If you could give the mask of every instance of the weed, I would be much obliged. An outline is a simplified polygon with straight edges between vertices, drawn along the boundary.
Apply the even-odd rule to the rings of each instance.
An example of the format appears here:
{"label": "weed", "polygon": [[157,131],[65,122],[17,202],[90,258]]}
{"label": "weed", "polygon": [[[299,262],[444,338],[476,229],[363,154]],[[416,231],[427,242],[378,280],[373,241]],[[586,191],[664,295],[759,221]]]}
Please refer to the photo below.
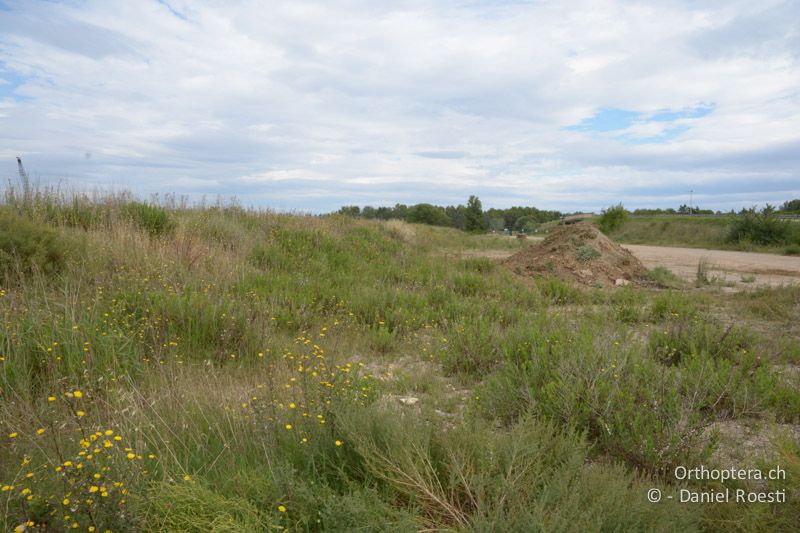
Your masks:
{"label": "weed", "polygon": [[711,284],[713,280],[709,276],[709,272],[710,266],[706,258],[701,258],[698,263],[696,271],[696,275],[695,284],[696,287],[702,287]]}
{"label": "weed", "polygon": [[648,271],[646,275],[647,279],[652,282],[663,288],[680,288],[684,285],[683,281],[667,268],[658,266]]}
{"label": "weed", "polygon": [[588,245],[583,245],[578,247],[576,251],[576,257],[578,261],[583,262],[587,262],[600,256],[600,252]]}

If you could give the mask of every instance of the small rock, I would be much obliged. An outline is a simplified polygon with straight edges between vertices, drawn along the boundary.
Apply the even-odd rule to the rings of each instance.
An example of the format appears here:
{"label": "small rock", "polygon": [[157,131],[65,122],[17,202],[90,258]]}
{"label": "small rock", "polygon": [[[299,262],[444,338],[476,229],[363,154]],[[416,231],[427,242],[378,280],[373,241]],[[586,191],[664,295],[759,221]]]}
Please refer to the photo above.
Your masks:
{"label": "small rock", "polygon": [[412,406],[416,404],[419,400],[419,398],[408,396],[404,397],[399,397],[398,399],[401,403],[405,405]]}
{"label": "small rock", "polygon": [[626,286],[631,284],[630,280],[620,278],[615,280],[615,286]]}

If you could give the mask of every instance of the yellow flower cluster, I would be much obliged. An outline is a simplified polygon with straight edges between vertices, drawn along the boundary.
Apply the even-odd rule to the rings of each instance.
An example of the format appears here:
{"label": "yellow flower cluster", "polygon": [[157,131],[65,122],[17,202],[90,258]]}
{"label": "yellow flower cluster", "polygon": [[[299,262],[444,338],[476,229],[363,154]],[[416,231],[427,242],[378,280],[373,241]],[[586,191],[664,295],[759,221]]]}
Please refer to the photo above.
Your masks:
{"label": "yellow flower cluster", "polygon": [[[19,509],[38,509],[36,515],[40,521],[45,517],[46,522],[38,523],[31,516],[24,528],[62,529],[53,521],[59,519],[66,529],[83,528],[88,531],[102,530],[104,522],[125,513],[124,509],[128,499],[130,484],[149,472],[144,456],[125,443],[125,439],[116,428],[97,428],[92,431],[83,423],[85,412],[79,408],[86,395],[82,390],[74,389],[63,393],[62,411],[72,413],[72,419],[59,424],[54,420],[49,427],[19,428],[7,433],[12,444],[9,453],[22,453],[22,460],[14,479],[0,483],[0,492],[7,493],[9,498],[26,502]],[[56,395],[47,395],[45,404],[55,408]],[[157,456],[151,453],[146,456],[155,465]],[[47,510],[43,516],[41,509]]]}

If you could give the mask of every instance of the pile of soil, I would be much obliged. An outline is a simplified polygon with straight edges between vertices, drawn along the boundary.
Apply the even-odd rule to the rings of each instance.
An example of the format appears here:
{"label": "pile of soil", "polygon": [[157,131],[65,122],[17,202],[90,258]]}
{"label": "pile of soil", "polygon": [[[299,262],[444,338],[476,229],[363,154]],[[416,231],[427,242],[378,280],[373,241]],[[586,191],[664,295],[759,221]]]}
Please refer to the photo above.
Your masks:
{"label": "pile of soil", "polygon": [[631,284],[646,285],[646,269],[634,255],[609,239],[594,226],[586,223],[580,223],[572,225],[565,225],[553,231],[539,244],[522,250],[502,262],[518,275],[529,276],[551,276],[589,286],[617,286]]}

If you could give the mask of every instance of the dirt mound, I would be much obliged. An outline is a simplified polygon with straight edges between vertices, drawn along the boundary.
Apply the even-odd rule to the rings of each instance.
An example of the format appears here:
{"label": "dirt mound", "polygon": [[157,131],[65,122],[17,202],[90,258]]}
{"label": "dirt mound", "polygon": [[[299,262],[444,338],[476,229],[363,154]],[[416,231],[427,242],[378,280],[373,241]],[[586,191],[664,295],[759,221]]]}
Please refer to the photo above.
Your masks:
{"label": "dirt mound", "polygon": [[524,249],[502,262],[516,274],[528,276],[552,276],[590,286],[609,286],[645,283],[646,269],[635,256],[603,235],[595,226],[585,223],[563,226],[550,233],[540,244]]}

